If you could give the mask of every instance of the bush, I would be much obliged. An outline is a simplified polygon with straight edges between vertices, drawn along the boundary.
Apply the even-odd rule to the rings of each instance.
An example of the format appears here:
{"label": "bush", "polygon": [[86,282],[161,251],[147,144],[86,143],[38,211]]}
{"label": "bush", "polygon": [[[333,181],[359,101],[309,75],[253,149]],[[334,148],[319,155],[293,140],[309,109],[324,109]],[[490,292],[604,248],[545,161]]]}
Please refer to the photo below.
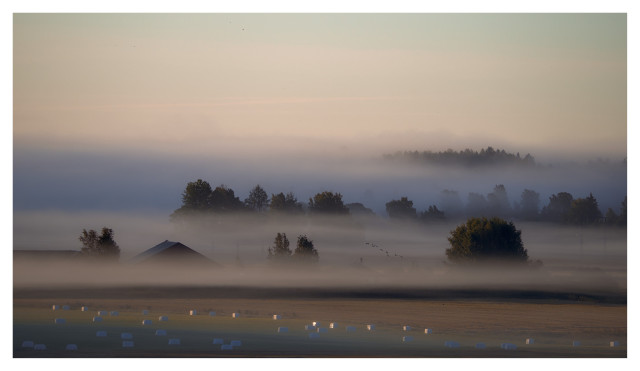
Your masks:
{"label": "bush", "polygon": [[452,246],[445,251],[449,261],[456,263],[470,263],[495,261],[527,263],[528,259],[527,251],[524,247],[521,238],[521,232],[511,223],[499,218],[488,219],[484,218],[471,218],[451,232],[448,240]]}

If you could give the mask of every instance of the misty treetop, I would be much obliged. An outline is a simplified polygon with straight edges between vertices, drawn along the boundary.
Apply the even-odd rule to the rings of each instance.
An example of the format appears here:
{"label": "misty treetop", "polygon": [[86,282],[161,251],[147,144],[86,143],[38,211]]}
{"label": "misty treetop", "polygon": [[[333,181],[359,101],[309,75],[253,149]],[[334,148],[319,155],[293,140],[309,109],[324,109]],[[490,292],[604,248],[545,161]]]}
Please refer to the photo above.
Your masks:
{"label": "misty treetop", "polygon": [[277,233],[273,246],[268,249],[268,259],[276,263],[280,264],[293,261],[300,263],[301,262],[315,263],[318,262],[319,256],[318,252],[315,248],[312,240],[311,240],[305,235],[299,235],[297,241],[296,249],[292,252],[289,247],[290,243],[285,233]]}
{"label": "misty treetop", "polygon": [[81,253],[86,256],[109,260],[119,260],[120,249],[114,239],[114,233],[112,229],[103,226],[100,236],[96,231],[92,229],[88,231],[84,228],[78,239],[82,244]]}
{"label": "misty treetop", "polygon": [[324,191],[315,195],[314,197],[310,198],[308,206],[311,213],[334,215],[349,215],[349,209],[344,205],[341,194],[328,191]]}
{"label": "misty treetop", "polygon": [[528,255],[521,239],[521,231],[517,230],[512,222],[508,222],[499,218],[488,219],[484,218],[471,218],[451,232],[448,240],[451,246],[446,251],[447,258],[454,263],[501,262],[519,262],[523,263],[528,261]]}
{"label": "misty treetop", "polygon": [[494,149],[490,146],[485,149],[481,149],[479,152],[470,149],[466,149],[462,151],[455,151],[451,149],[444,151],[437,152],[427,151],[399,151],[393,154],[383,155],[386,160],[396,160],[419,164],[445,166],[456,166],[475,167],[501,165],[514,165],[522,167],[532,167],[536,165],[534,157],[527,153],[523,158],[519,153],[514,154],[506,152],[504,149]]}

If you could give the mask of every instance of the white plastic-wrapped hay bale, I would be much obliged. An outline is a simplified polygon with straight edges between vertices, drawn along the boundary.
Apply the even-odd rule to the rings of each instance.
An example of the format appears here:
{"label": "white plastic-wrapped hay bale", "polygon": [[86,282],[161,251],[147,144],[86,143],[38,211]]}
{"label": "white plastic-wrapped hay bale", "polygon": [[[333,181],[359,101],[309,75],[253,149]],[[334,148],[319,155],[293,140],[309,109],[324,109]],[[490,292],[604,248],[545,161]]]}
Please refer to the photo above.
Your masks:
{"label": "white plastic-wrapped hay bale", "polygon": [[238,318],[240,317],[240,313],[238,313],[234,312],[233,314],[232,312],[232,318]]}
{"label": "white plastic-wrapped hay bale", "polygon": [[169,339],[168,344],[171,345],[180,345],[180,339],[176,338],[171,338],[173,339]]}
{"label": "white plastic-wrapped hay bale", "polygon": [[129,348],[134,347],[134,342],[129,340],[126,340],[122,342],[122,347],[125,348]]}
{"label": "white plastic-wrapped hay bale", "polygon": [[81,311],[85,312],[90,310],[89,309],[87,306],[82,306],[81,309]]}
{"label": "white plastic-wrapped hay bale", "polygon": [[63,305],[62,308],[62,310],[70,310],[70,309],[69,305]]}
{"label": "white plastic-wrapped hay bale", "polygon": [[369,324],[367,325],[366,326],[367,330],[371,331],[375,330],[375,325],[373,324]]}
{"label": "white plastic-wrapped hay bale", "polygon": [[166,336],[167,334],[166,330],[162,329],[157,329],[155,333],[156,336]]}
{"label": "white plastic-wrapped hay bale", "polygon": [[333,322],[329,324],[329,328],[332,329],[337,329],[338,327],[338,323],[334,322]]}
{"label": "white plastic-wrapped hay bale", "polygon": [[46,350],[46,345],[44,344],[35,344],[33,348],[35,350]]}
{"label": "white plastic-wrapped hay bale", "polygon": [[194,310],[190,310],[189,313],[190,316],[194,316],[197,315],[197,310],[193,309]]}
{"label": "white plastic-wrapped hay bale", "polygon": [[610,347],[615,347],[619,346],[619,342],[617,341],[611,341],[610,343]]}
{"label": "white plastic-wrapped hay bale", "polygon": [[403,342],[409,342],[413,341],[413,336],[403,336],[402,339]]}
{"label": "white plastic-wrapped hay bale", "polygon": [[346,326],[346,331],[349,332],[354,332],[356,331],[356,327],[354,326]]}
{"label": "white plastic-wrapped hay bale", "polygon": [[316,329],[317,328],[313,325],[305,325],[305,330],[310,331],[315,331]]}
{"label": "white plastic-wrapped hay bale", "polygon": [[411,331],[411,326],[405,325],[402,327],[403,331]]}
{"label": "white plastic-wrapped hay bale", "polygon": [[209,316],[216,316],[216,312],[214,311],[210,311],[209,314]]}
{"label": "white plastic-wrapped hay bale", "polygon": [[241,340],[234,340],[230,342],[230,345],[234,347],[238,347],[243,345],[242,344]]}
{"label": "white plastic-wrapped hay bale", "polygon": [[108,314],[108,312],[106,311],[98,311],[97,314],[99,316],[107,316]]}
{"label": "white plastic-wrapped hay bale", "polygon": [[149,315],[149,310],[142,310],[142,315]]}
{"label": "white plastic-wrapped hay bale", "polygon": [[144,320],[142,320],[142,325],[147,326],[145,325],[150,325],[152,324],[152,320],[146,319]]}
{"label": "white plastic-wrapped hay bale", "polygon": [[112,316],[119,316],[119,312],[117,311],[111,311],[110,314]]}
{"label": "white plastic-wrapped hay bale", "polygon": [[581,342],[579,341],[574,340],[572,343],[573,348],[574,347],[577,347],[581,345]]}
{"label": "white plastic-wrapped hay bale", "polygon": [[56,318],[55,320],[54,318],[54,323],[57,324],[65,324],[66,322],[66,320],[62,318]]}
{"label": "white plastic-wrapped hay bale", "polygon": [[312,324],[313,326],[318,327],[320,326],[320,322],[316,321],[313,321]]}
{"label": "white plastic-wrapped hay bale", "polygon": [[105,331],[97,331],[96,334],[97,337],[105,337],[107,336],[107,332]]}
{"label": "white plastic-wrapped hay bale", "polygon": [[459,344],[457,341],[453,341],[449,340],[450,341],[445,341],[444,346],[450,348],[459,348],[460,345]]}
{"label": "white plastic-wrapped hay bale", "polygon": [[288,327],[278,327],[277,332],[280,333],[288,333]]}
{"label": "white plastic-wrapped hay bale", "polygon": [[121,333],[121,339],[125,339],[128,340],[133,339],[133,335],[130,333]]}
{"label": "white plastic-wrapped hay bale", "polygon": [[276,314],[272,316],[273,320],[279,320],[281,319],[281,315],[278,315]]}
{"label": "white plastic-wrapped hay bale", "polygon": [[58,310],[60,309],[59,305],[52,305],[52,310]]}
{"label": "white plastic-wrapped hay bale", "polygon": [[22,343],[22,347],[25,348],[33,348],[34,346],[34,342],[32,341],[23,341]]}
{"label": "white plastic-wrapped hay bale", "polygon": [[514,344],[510,343],[502,343],[500,347],[503,349],[508,350],[516,350],[517,348],[518,347]]}
{"label": "white plastic-wrapped hay bale", "polygon": [[475,348],[478,349],[485,349],[486,347],[485,343],[479,342],[480,343],[476,343]]}
{"label": "white plastic-wrapped hay bale", "polygon": [[214,338],[213,340],[213,344],[216,345],[220,345],[224,344],[224,342],[222,338]]}
{"label": "white plastic-wrapped hay bale", "polygon": [[168,321],[168,316],[159,316],[158,320],[161,321]]}
{"label": "white plastic-wrapped hay bale", "polygon": [[530,345],[534,344],[534,342],[535,342],[533,338],[527,338],[525,342],[525,344]]}
{"label": "white plastic-wrapped hay bale", "polygon": [[233,346],[229,344],[225,344],[221,345],[221,350],[233,350]]}
{"label": "white plastic-wrapped hay bale", "polygon": [[102,322],[103,318],[99,316],[94,316],[92,320],[92,321],[97,323],[98,322]]}
{"label": "white plastic-wrapped hay bale", "polygon": [[71,351],[75,351],[79,349],[78,348],[76,344],[67,344],[65,348],[65,350]]}
{"label": "white plastic-wrapped hay bale", "polygon": [[424,331],[425,334],[430,334],[432,333],[432,329],[426,328]]}
{"label": "white plastic-wrapped hay bale", "polygon": [[310,333],[308,334],[310,335],[308,335],[310,339],[314,339],[319,337],[320,335],[318,333],[314,332]]}
{"label": "white plastic-wrapped hay bale", "polygon": [[326,333],[328,332],[328,328],[324,328],[321,327],[317,328],[317,332],[320,333]]}

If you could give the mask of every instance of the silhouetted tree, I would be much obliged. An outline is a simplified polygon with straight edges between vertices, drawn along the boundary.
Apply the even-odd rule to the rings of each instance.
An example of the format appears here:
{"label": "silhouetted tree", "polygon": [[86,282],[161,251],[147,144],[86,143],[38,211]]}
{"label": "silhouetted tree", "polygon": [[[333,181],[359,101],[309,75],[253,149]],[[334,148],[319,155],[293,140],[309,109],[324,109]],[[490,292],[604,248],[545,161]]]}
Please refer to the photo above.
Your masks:
{"label": "silhouetted tree", "polygon": [[268,249],[268,258],[280,261],[288,259],[291,256],[292,252],[289,248],[290,243],[287,238],[285,233],[277,233],[277,234],[274,240],[274,245]]}
{"label": "silhouetted tree", "polygon": [[602,215],[598,207],[597,201],[591,193],[587,198],[579,198],[572,201],[570,211],[569,209],[568,218],[569,222],[576,224],[585,225],[592,224],[599,220],[602,216]]}
{"label": "silhouetted tree", "polygon": [[443,221],[445,218],[445,213],[442,211],[438,209],[436,205],[432,205],[428,207],[428,209],[420,214],[420,219],[427,222],[434,221]]}
{"label": "silhouetted tree", "polygon": [[349,210],[344,204],[342,200],[342,196],[340,193],[336,193],[326,191],[316,194],[314,197],[309,199],[309,210],[311,213],[324,214],[345,215],[349,215]]}
{"label": "silhouetted tree", "polygon": [[344,205],[348,208],[351,215],[375,215],[375,212],[369,208],[365,207],[362,203],[352,203]]}
{"label": "silhouetted tree", "polygon": [[277,212],[293,214],[298,214],[303,213],[303,205],[300,203],[292,192],[290,192],[285,195],[284,193],[272,194],[270,206],[270,212]]}
{"label": "silhouetted tree", "polygon": [[200,179],[196,180],[198,181],[188,183],[182,194],[182,206],[171,214],[171,220],[194,212],[203,212],[211,210],[211,201],[212,189],[209,183]]}
{"label": "silhouetted tree", "polygon": [[386,209],[387,213],[391,219],[415,219],[417,216],[417,211],[413,206],[413,202],[406,197],[401,197],[401,200],[393,200],[386,203]]}
{"label": "silhouetted tree", "polygon": [[526,220],[534,220],[538,218],[539,212],[540,195],[536,192],[532,190],[526,189],[522,192],[519,207],[519,213],[522,218]]}
{"label": "silhouetted tree", "polygon": [[297,242],[297,246],[294,252],[293,256],[297,261],[314,263],[318,261],[319,257],[318,252],[315,248],[313,242],[305,235],[299,235]]}
{"label": "silhouetted tree", "polygon": [[487,195],[487,200],[489,209],[488,213],[492,216],[499,216],[503,217],[511,214],[511,209],[508,198],[506,190],[504,185],[500,184],[495,186],[493,192]]}
{"label": "silhouetted tree", "polygon": [[541,213],[541,217],[545,220],[553,222],[563,223],[568,221],[568,215],[573,200],[573,196],[569,193],[565,192],[560,192],[549,197],[549,204],[542,209]]}
{"label": "silhouetted tree", "polygon": [[256,185],[250,192],[248,197],[244,201],[245,206],[249,209],[261,212],[266,209],[269,203],[269,199],[267,194],[263,188],[259,185]]}
{"label": "silhouetted tree", "polygon": [[118,260],[120,253],[120,249],[114,239],[114,233],[112,229],[103,226],[100,236],[95,230],[90,230],[88,231],[84,229],[78,239],[82,243],[83,247],[81,249],[82,254],[93,257],[103,258],[109,260]]}
{"label": "silhouetted tree", "polygon": [[211,209],[216,212],[227,212],[240,211],[244,209],[244,205],[239,198],[235,196],[234,191],[230,188],[224,185],[222,185],[217,187],[211,194]]}
{"label": "silhouetted tree", "polygon": [[446,255],[451,262],[458,263],[468,263],[502,261],[507,262],[528,262],[528,256],[527,251],[524,247],[521,238],[521,232],[511,223],[499,218],[488,219],[484,218],[471,218],[464,224],[458,226],[455,230],[451,231],[448,240],[451,246],[446,251]]}

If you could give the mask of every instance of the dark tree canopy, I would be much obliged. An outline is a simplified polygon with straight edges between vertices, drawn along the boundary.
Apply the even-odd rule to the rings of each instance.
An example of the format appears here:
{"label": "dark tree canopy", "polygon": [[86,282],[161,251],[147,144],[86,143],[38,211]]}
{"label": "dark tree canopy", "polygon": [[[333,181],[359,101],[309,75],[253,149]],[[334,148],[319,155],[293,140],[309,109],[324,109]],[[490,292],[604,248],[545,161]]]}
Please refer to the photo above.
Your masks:
{"label": "dark tree canopy", "polygon": [[446,255],[451,262],[458,263],[468,263],[498,261],[527,262],[528,258],[527,251],[524,247],[521,238],[521,232],[511,223],[499,218],[493,218],[489,219],[483,218],[469,218],[466,223],[458,226],[455,230],[451,231],[448,240],[451,246],[446,251]]}
{"label": "dark tree canopy", "polygon": [[114,239],[114,233],[112,229],[103,226],[100,236],[95,230],[88,230],[84,229],[78,239],[82,244],[81,253],[87,256],[102,258],[110,260],[118,260],[120,253],[120,249]]}
{"label": "dark tree canopy", "polygon": [[532,190],[526,189],[522,192],[519,206],[520,208],[520,215],[523,219],[528,220],[533,220],[537,219],[539,212],[540,195],[536,192]]}
{"label": "dark tree canopy", "polygon": [[549,204],[542,209],[541,214],[542,218],[548,221],[557,222],[568,222],[568,215],[573,200],[573,196],[569,193],[565,192],[560,192],[549,197]]}
{"label": "dark tree canopy", "polygon": [[237,196],[236,198],[233,190],[224,185],[220,185],[214,190],[211,195],[211,209],[216,212],[226,212],[239,211],[244,209],[244,205]]}
{"label": "dark tree canopy", "polygon": [[342,200],[342,195],[339,193],[334,193],[329,191],[325,191],[317,194],[314,197],[309,199],[309,208],[310,212],[320,214],[347,215],[349,214],[349,210],[344,204]]}
{"label": "dark tree canopy", "polygon": [[570,223],[582,225],[592,224],[598,221],[602,216],[602,215],[598,207],[597,199],[591,194],[586,198],[580,198],[576,199],[571,202],[571,207],[568,214],[568,219]]}
{"label": "dark tree canopy", "polygon": [[417,216],[417,211],[413,206],[413,202],[406,197],[401,197],[401,200],[393,200],[386,203],[386,211],[390,218],[395,219],[415,219]]}
{"label": "dark tree canopy", "polygon": [[182,195],[182,200],[183,204],[182,208],[194,211],[205,211],[211,209],[211,197],[212,189],[209,183],[200,179],[196,180],[198,181],[188,183],[185,190]]}
{"label": "dark tree canopy", "polygon": [[348,208],[351,215],[375,215],[375,212],[371,209],[366,207],[361,203],[352,203],[344,205]]}
{"label": "dark tree canopy", "polygon": [[425,151],[421,152],[417,151],[407,151],[384,155],[384,158],[388,160],[396,160],[427,165],[450,166],[458,166],[475,167],[505,165],[510,165],[526,167],[535,166],[535,158],[527,153],[524,158],[520,158],[520,153],[515,154],[506,152],[505,150],[495,149],[489,146],[485,149],[481,149],[479,152],[468,149],[461,151],[455,151],[451,149],[439,152]]}
{"label": "dark tree canopy", "polygon": [[250,192],[248,197],[244,201],[245,206],[250,210],[261,212],[265,210],[268,206],[269,202],[268,196],[266,192],[260,185],[256,185]]}
{"label": "dark tree canopy", "polygon": [[297,242],[297,246],[294,253],[293,257],[298,261],[314,263],[318,261],[319,257],[318,252],[315,248],[313,242],[305,235],[299,235]]}
{"label": "dark tree canopy", "polygon": [[303,212],[303,205],[300,203],[292,192],[290,192],[285,195],[284,193],[272,194],[270,205],[269,207],[271,212],[276,212],[294,214],[299,214]]}
{"label": "dark tree canopy", "polygon": [[289,247],[290,244],[285,233],[277,233],[277,234],[274,240],[274,245],[268,249],[268,259],[282,260],[287,259],[291,256],[292,252]]}
{"label": "dark tree canopy", "polygon": [[428,209],[420,214],[420,219],[427,222],[434,221],[443,221],[445,218],[445,213],[442,211],[438,209],[436,205],[432,205],[428,207]]}

